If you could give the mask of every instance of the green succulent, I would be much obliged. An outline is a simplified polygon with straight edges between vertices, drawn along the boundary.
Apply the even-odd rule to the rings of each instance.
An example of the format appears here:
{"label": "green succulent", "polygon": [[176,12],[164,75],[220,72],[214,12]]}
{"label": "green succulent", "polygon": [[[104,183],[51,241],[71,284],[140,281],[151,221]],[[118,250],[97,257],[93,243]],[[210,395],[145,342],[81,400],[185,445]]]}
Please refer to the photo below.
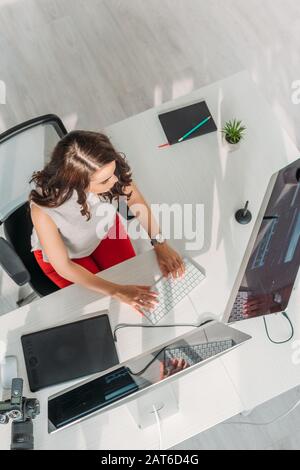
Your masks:
{"label": "green succulent", "polygon": [[238,121],[234,119],[233,121],[228,121],[225,125],[222,131],[223,134],[225,134],[225,137],[228,142],[232,144],[236,144],[241,141],[240,140],[244,138],[244,135],[246,128],[245,126],[242,126],[242,121]]}

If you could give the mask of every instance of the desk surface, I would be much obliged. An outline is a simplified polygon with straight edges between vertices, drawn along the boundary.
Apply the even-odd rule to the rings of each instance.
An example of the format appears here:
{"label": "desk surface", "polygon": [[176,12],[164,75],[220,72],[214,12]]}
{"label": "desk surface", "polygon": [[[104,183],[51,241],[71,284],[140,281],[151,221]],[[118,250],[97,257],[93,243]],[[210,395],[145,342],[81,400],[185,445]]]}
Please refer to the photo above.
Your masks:
{"label": "desk surface", "polygon": [[[232,290],[237,275],[271,177],[278,170],[299,157],[299,153],[288,137],[284,130],[280,128],[271,109],[259,93],[246,71],[205,87],[175,101],[150,110],[109,127],[106,131],[117,149],[126,154],[132,167],[135,180],[148,202],[154,204],[203,204],[205,216],[204,231],[204,246],[199,252],[192,251],[191,255],[205,268],[207,275],[205,286],[199,293],[203,312],[207,312],[220,317],[224,309],[224,300]],[[247,128],[245,139],[242,143],[240,150],[228,154],[222,143],[222,132],[213,133],[162,149],[157,146],[167,141],[157,116],[163,111],[176,108],[202,99],[206,101],[219,130],[223,127],[226,121],[235,118],[243,120]],[[248,199],[253,217],[253,222],[247,226],[237,225],[234,216],[235,212],[243,206]],[[186,240],[172,240],[173,245],[181,250],[185,248]],[[214,295],[203,295],[204,291],[209,293]]]}
{"label": "desk surface", "polygon": [[[285,165],[298,158],[299,154],[287,135],[279,126],[270,109],[249,78],[244,72],[196,91],[189,95],[116,124],[106,130],[118,150],[126,154],[133,169],[135,181],[150,203],[187,204],[203,203],[205,207],[205,233],[203,249],[188,253],[206,269],[207,279],[167,317],[166,322],[198,323],[207,315],[222,318],[236,279],[242,267],[243,260],[271,175]],[[276,346],[269,343],[265,335],[261,317],[245,322],[239,322],[235,327],[252,335],[253,339],[235,350],[178,380],[180,412],[163,422],[163,447],[170,447],[231,417],[245,409],[251,408],[298,385],[300,381],[300,375],[292,360],[293,349],[291,344]],[[143,320],[127,306],[77,286],[71,286],[50,296],[11,312],[0,318],[0,355],[16,355],[19,359],[20,377],[27,377],[19,338],[23,334],[77,319],[104,309],[109,309],[112,327],[119,323],[139,323]],[[63,385],[49,388],[36,394],[41,403],[41,414],[35,421],[36,448],[81,449],[143,449],[157,448],[158,438],[155,425],[143,431],[138,429],[125,405],[52,435],[47,434],[47,397],[67,387]],[[205,98],[219,129],[228,118],[242,118],[247,127],[247,136],[239,151],[228,155],[223,147],[220,133],[209,134],[162,150],[156,147],[166,140],[157,118],[160,111],[169,109]],[[169,329],[146,330],[129,328],[118,332],[118,346],[119,360],[123,361],[191,329],[178,327]],[[100,274],[113,282],[151,284],[159,272],[154,254],[151,250]],[[234,212],[249,199],[254,218],[250,226],[239,226],[234,219]],[[300,287],[298,281],[290,303],[289,312],[295,324],[296,336],[300,334],[300,326],[295,307],[300,296]],[[288,332],[280,317],[271,316],[268,322],[275,337],[284,337]],[[9,448],[10,435],[8,427],[2,426],[0,430],[0,448]],[[180,250],[184,249],[186,240],[171,239],[171,243]],[[31,396],[25,379],[24,394]]]}

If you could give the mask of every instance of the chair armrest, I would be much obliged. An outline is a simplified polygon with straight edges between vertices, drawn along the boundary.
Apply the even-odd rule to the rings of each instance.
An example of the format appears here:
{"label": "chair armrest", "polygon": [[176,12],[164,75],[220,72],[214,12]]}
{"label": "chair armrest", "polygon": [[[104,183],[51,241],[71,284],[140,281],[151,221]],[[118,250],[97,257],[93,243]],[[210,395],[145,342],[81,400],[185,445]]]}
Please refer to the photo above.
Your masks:
{"label": "chair armrest", "polygon": [[5,238],[0,237],[0,265],[4,270],[17,285],[22,286],[30,281],[30,275],[24,264],[21,259],[16,253],[13,248],[11,244],[4,239]]}

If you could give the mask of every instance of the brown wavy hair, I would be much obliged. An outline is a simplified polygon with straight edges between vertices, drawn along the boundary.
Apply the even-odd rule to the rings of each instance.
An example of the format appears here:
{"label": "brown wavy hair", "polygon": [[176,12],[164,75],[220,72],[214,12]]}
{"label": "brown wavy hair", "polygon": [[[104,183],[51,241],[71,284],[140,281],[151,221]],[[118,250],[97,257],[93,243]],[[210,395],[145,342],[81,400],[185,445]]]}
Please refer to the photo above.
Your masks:
{"label": "brown wavy hair", "polygon": [[126,187],[130,185],[132,181],[132,174],[124,154],[117,152],[106,135],[95,132],[78,130],[71,132],[58,142],[53,152],[50,160],[43,170],[39,171],[33,173],[30,183],[35,183],[35,188],[30,192],[29,200],[34,202],[41,206],[53,208],[58,207],[71,198],[74,190],[76,190],[78,194],[77,202],[82,208],[80,213],[90,219],[90,213],[88,208],[86,192],[89,186],[91,178],[94,172],[105,165],[114,161],[116,162],[116,169],[115,174],[119,180],[109,192],[99,194],[99,198],[101,197],[111,202],[121,196],[125,196],[129,199],[132,193],[125,195],[124,191]]}

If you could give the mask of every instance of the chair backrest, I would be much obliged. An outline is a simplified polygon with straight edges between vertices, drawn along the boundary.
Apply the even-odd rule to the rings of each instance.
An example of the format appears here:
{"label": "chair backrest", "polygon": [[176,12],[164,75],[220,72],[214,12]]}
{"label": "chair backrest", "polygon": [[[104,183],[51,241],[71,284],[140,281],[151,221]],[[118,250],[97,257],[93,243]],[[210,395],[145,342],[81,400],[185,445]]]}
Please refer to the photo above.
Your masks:
{"label": "chair backrest", "polygon": [[31,120],[14,127],[0,135],[0,222],[4,222],[7,217],[23,204],[27,201],[30,188],[29,181],[33,172],[42,169],[49,158],[53,149],[56,144],[67,132],[61,120],[56,115],[46,115]]}
{"label": "chair backrest", "polygon": [[0,135],[0,223],[4,225],[5,238],[10,242],[28,270],[31,278],[31,284],[35,291],[44,296],[59,289],[40,269],[31,251],[30,239],[32,230],[32,224],[27,201],[30,189],[29,181],[33,172],[43,168],[56,144],[67,132],[61,120],[56,115],[47,115],[30,120],[11,129]]}

